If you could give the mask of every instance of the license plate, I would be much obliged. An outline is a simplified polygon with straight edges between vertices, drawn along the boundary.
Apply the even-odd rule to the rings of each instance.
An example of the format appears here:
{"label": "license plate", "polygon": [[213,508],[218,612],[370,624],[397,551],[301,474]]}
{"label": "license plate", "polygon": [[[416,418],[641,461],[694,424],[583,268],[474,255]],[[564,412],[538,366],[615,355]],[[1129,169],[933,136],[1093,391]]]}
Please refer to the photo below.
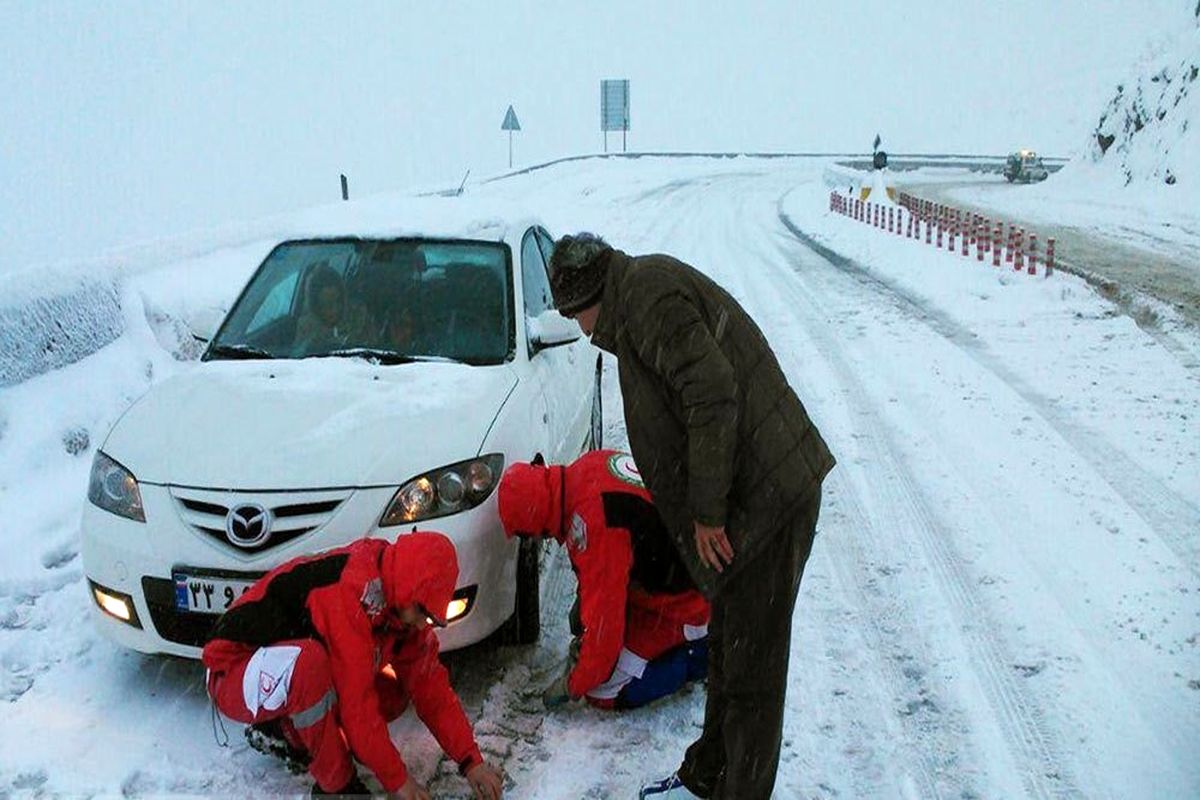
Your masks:
{"label": "license plate", "polygon": [[242,579],[181,572],[175,572],[173,576],[175,588],[175,603],[177,611],[188,613],[221,614],[239,597],[253,585],[255,578]]}

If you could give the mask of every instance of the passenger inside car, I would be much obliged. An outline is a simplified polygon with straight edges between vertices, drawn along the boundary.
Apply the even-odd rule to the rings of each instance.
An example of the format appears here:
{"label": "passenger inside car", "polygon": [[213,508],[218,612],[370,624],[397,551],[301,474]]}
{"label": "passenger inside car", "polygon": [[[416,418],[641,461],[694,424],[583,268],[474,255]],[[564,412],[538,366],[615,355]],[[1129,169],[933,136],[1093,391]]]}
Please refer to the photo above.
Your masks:
{"label": "passenger inside car", "polygon": [[368,311],[359,294],[348,296],[347,287],[341,275],[323,259],[307,269],[300,306],[303,310],[296,324],[293,354],[300,357],[327,352],[341,348],[363,346],[362,338],[371,328]]}

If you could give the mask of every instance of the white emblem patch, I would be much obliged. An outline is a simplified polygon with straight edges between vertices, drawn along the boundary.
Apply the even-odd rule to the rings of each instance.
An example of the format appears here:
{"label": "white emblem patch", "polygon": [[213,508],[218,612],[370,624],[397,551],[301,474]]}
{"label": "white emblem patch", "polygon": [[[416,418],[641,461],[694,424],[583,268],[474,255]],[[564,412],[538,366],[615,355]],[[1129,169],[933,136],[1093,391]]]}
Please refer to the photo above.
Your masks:
{"label": "white emblem patch", "polygon": [[572,516],[567,536],[569,547],[576,552],[582,552],[586,550],[587,546],[587,527],[586,523],[580,515],[577,513]]}
{"label": "white emblem patch", "polygon": [[273,711],[282,707],[286,701],[295,664],[301,651],[298,646],[289,645],[260,647],[250,659],[243,675],[243,699],[248,711],[254,716],[261,710]]}
{"label": "white emblem patch", "polygon": [[619,453],[611,456],[608,460],[608,467],[611,474],[622,482],[644,489],[645,486],[638,469],[631,455],[623,453]]}

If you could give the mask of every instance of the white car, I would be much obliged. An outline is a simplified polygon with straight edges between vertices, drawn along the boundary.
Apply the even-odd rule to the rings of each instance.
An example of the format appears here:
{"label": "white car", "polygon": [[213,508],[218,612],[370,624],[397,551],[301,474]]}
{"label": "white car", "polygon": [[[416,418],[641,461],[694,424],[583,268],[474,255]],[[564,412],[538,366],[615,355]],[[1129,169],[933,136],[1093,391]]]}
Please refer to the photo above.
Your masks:
{"label": "white car", "polygon": [[198,364],[153,387],[119,419],[95,457],[82,525],[82,555],[96,622],[105,635],[135,650],[196,657],[217,617],[256,577],[286,560],[367,537],[394,538],[417,529],[442,531],[456,544],[460,581],[440,643],[447,650],[477,642],[501,628],[507,640],[526,643],[538,637],[538,550],[503,536],[494,491],[505,465],[541,454],[549,462],[567,462],[600,441],[600,356],[574,323],[554,311],[546,269],[554,242],[536,219],[489,220],[454,228],[455,235],[378,235],[340,225],[316,238],[283,241],[266,257],[228,313]]}

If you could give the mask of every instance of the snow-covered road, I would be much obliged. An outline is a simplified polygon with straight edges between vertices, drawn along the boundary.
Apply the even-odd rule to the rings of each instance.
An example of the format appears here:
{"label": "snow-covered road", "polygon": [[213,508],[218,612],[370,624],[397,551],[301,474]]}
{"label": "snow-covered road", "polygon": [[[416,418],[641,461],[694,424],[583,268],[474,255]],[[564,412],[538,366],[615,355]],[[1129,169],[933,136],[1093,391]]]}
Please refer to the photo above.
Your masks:
{"label": "snow-covered road", "polygon": [[[776,793],[779,798],[1195,797],[1200,794],[1200,379],[1191,368],[1069,275],[1034,280],[955,260],[826,213],[821,161],[696,161],[576,162],[489,184],[477,192],[538,203],[556,232],[590,228],[628,252],[666,251],[704,269],[734,294],[758,321],[840,462],[828,481],[819,533],[796,610],[784,750]],[[36,405],[71,386],[106,383],[112,408],[138,379],[120,373],[122,363],[157,362],[154,337],[129,335],[87,360],[13,388],[0,404],[0,457],[30,465],[48,491],[33,495],[52,527],[3,533],[4,551],[30,550],[41,565],[38,575],[0,576],[0,795],[302,795],[308,787],[244,745],[237,725],[228,725],[230,748],[217,747],[197,664],[122,652],[91,632],[78,563],[77,517],[87,465],[72,456],[38,456],[22,430]],[[543,562],[543,641],[532,649],[471,649],[448,657],[485,751],[504,764],[513,798],[631,798],[642,780],[673,770],[703,715],[700,689],[619,717],[576,706],[543,718],[536,690],[562,655],[574,577],[557,552]],[[407,716],[392,727],[415,771],[441,796],[465,796],[463,784],[416,721]],[[606,444],[625,443],[613,364],[605,378]],[[0,472],[0,515],[28,502],[35,484],[14,477]],[[77,406],[49,403],[60,428],[76,423]],[[159,279],[155,305],[171,312],[171,290]]]}
{"label": "snow-covered road", "polygon": [[[1163,219],[1158,208],[1143,208],[1140,204],[1111,190],[1096,197],[1077,198],[1055,201],[1055,188],[1045,185],[1010,185],[997,175],[961,181],[899,182],[916,196],[975,212],[1037,233],[1044,244],[1049,236],[1057,239],[1059,265],[1088,277],[1111,294],[1113,299],[1135,307],[1137,299],[1153,298],[1195,326],[1200,324],[1200,219],[1184,198],[1170,219]],[[1161,323],[1151,314],[1146,324]]]}

